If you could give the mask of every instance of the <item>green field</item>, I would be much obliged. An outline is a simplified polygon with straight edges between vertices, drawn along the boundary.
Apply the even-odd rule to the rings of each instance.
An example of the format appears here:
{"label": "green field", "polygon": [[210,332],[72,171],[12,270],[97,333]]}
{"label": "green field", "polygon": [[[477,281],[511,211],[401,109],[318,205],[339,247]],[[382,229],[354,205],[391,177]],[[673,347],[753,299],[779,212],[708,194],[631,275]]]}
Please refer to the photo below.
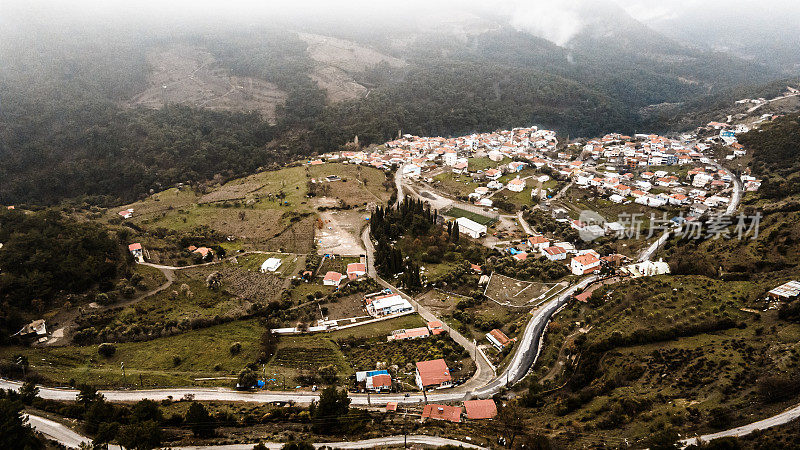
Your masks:
{"label": "green field", "polygon": [[449,209],[442,212],[442,214],[450,217],[457,218],[463,217],[471,220],[482,225],[489,226],[497,221],[496,219],[475,213],[456,207],[453,207]]}
{"label": "green field", "polygon": [[[229,323],[144,342],[116,344],[117,352],[110,358],[99,356],[96,345],[46,348],[12,347],[0,347],[0,359],[8,361],[18,354],[26,355],[30,363],[30,370],[43,377],[49,384],[66,385],[71,380],[77,383],[87,383],[100,387],[113,387],[129,385],[162,386],[221,385],[230,386],[232,382],[228,380],[208,381],[195,381],[195,378],[235,376],[246,365],[255,360],[258,353],[258,340],[264,329],[256,319]],[[239,341],[242,345],[241,353],[234,356],[230,354],[230,346]],[[120,363],[124,363],[127,377],[123,379]]]}
{"label": "green field", "polygon": [[[548,328],[542,353],[531,375],[532,381],[548,377],[544,390],[564,385],[544,397],[544,407],[531,410],[533,420],[551,424],[555,429],[577,422],[610,438],[644,438],[654,430],[667,426],[676,426],[686,435],[732,427],[773,414],[797,402],[797,395],[787,391],[780,401],[764,400],[768,377],[787,377],[796,371],[800,336],[800,325],[780,320],[776,311],[753,312],[765,289],[775,283],[767,278],[745,282],[727,282],[696,276],[659,276],[609,286],[610,298],[599,307],[575,302],[556,316]],[[581,362],[577,367],[568,363],[564,368],[555,363],[564,351]],[[578,334],[584,334],[582,343],[574,340]]]}

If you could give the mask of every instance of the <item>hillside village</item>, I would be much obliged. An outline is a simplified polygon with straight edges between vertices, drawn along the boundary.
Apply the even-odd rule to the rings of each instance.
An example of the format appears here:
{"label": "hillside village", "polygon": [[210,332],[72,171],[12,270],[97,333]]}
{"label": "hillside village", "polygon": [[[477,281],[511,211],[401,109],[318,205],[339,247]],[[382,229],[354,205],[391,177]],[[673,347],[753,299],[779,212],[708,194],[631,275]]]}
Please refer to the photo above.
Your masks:
{"label": "hillside village", "polygon": [[[219,319],[219,310],[200,308],[202,314],[216,314],[211,325],[253,318],[251,297],[270,299],[270,307],[291,313],[271,317],[266,333],[281,341],[272,359],[263,360],[263,373],[246,382],[237,377],[237,389],[286,390],[286,372],[297,383],[296,392],[316,392],[320,384],[342,385],[355,395],[389,395],[401,393],[419,404],[403,406],[403,400],[382,402],[382,411],[388,414],[401,410],[424,421],[471,422],[493,419],[498,413],[498,404],[491,398],[461,401],[463,394],[488,384],[494,393],[518,383],[534,365],[520,350],[540,338],[525,331],[531,314],[550,318],[550,305],[589,304],[595,291],[602,292],[617,283],[671,273],[670,265],[654,256],[666,238],[703,221],[734,212],[743,194],[758,192],[761,182],[738,163],[752,156],[736,137],[759,125],[713,122],[681,136],[609,133],[601,137],[562,142],[554,131],[530,127],[450,138],[403,135],[382,145],[327,154],[273,173],[268,172],[223,186],[224,190],[191,194],[211,199],[218,211],[228,209],[243,222],[255,207],[287,218],[295,246],[302,239],[314,240],[310,251],[261,250],[245,236],[228,235],[222,242],[200,236],[182,240],[178,260],[164,258],[164,244],[146,229],[170,219],[176,208],[156,205],[167,193],[154,194],[155,204],[147,200],[109,212],[109,224],[130,221],[142,227],[126,247],[136,265],[164,272],[168,281],[131,302],[152,298],[149,312],[170,303],[192,302],[193,298],[223,298],[234,305],[235,314]],[[374,247],[383,244],[370,230],[377,211],[388,198],[388,211],[418,210],[443,234],[456,261],[427,260],[417,266],[407,261],[399,273],[380,273]],[[43,318],[30,323],[15,335],[36,349],[67,350],[62,323],[56,336]],[[87,329],[104,339],[116,332],[113,325],[95,330],[91,325],[112,320],[129,320],[131,313],[93,305],[98,314],[81,311],[73,340],[86,339]],[[798,298],[797,281],[788,281],[761,295],[775,306]],[[194,310],[167,309],[165,320],[174,316],[184,321],[177,327],[207,327]],[[402,232],[390,242],[392,251],[417,245],[425,233],[408,243]],[[290,225],[310,216],[305,234],[298,235]],[[177,274],[182,288],[166,295],[158,293],[171,285]],[[181,185],[168,195],[180,198],[191,195]],[[186,216],[193,205],[181,203],[176,213]],[[280,188],[268,192],[262,178]],[[416,269],[418,286],[408,282]],[[548,376],[559,377],[558,366]]]}

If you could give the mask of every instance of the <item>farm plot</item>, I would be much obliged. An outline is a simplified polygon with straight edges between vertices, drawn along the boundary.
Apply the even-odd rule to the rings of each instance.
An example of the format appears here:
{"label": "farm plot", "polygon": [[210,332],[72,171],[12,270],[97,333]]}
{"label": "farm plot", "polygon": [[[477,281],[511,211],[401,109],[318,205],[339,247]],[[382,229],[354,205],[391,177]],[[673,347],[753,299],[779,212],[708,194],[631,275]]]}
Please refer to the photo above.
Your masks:
{"label": "farm plot", "polygon": [[457,218],[463,217],[471,220],[482,225],[489,226],[497,221],[496,219],[482,215],[469,211],[457,207],[453,207],[449,209],[442,212],[442,214],[450,217]]}
{"label": "farm plot", "polygon": [[[195,378],[208,377],[234,377],[246,365],[256,359],[259,350],[258,339],[264,329],[256,319],[231,322],[198,330],[191,330],[179,335],[159,338],[143,342],[117,343],[115,355],[108,357],[99,356],[96,345],[41,348],[10,346],[0,348],[0,362],[10,361],[17,353],[26,356],[31,362],[29,373],[34,372],[48,383],[63,386],[72,380],[78,383],[87,383],[99,387],[116,387],[134,384],[144,386],[191,386],[199,383]],[[231,380],[203,381],[203,385],[209,384],[231,386]],[[241,352],[234,355],[229,350],[236,341],[241,344]],[[123,378],[120,368],[121,361],[125,363],[127,378]]]}
{"label": "farm plot", "polygon": [[491,277],[485,292],[485,295],[489,298],[500,303],[515,306],[524,306],[531,300],[550,292],[554,292],[558,285],[551,283],[542,283],[522,281],[495,273]]}
{"label": "farm plot", "polygon": [[360,257],[334,256],[333,257],[325,257],[318,272],[319,275],[322,276],[329,271],[335,271],[344,274],[346,273],[347,264],[360,262]]}
{"label": "farm plot", "polygon": [[367,314],[363,305],[363,293],[357,293],[355,294],[330,300],[321,304],[321,310],[323,315],[329,320],[339,320],[366,316]]}
{"label": "farm plot", "polygon": [[320,367],[331,365],[335,366],[340,378],[346,378],[353,372],[339,348],[332,341],[321,335],[313,335],[309,336],[295,336],[281,338],[277,352],[266,366],[266,372],[293,378],[306,373],[316,373]]}
{"label": "farm plot", "polygon": [[342,204],[350,207],[366,205],[372,203],[382,203],[387,201],[391,195],[391,189],[382,184],[387,180],[384,172],[378,169],[359,165],[334,163],[320,165],[308,166],[308,174],[315,179],[321,179],[331,175],[339,176],[340,180],[331,182],[323,181],[326,193],[325,197],[335,198],[341,200]]}

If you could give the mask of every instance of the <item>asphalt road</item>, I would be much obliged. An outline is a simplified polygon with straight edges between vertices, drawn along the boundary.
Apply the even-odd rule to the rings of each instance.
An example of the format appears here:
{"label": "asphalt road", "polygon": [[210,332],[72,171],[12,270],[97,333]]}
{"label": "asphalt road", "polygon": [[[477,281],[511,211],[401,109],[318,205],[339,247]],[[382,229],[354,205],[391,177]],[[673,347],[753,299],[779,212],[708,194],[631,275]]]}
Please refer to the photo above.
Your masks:
{"label": "asphalt road", "polygon": [[584,288],[596,280],[597,276],[591,276],[584,279],[577,284],[567,289],[562,295],[546,304],[536,311],[526,327],[522,337],[516,347],[516,351],[506,369],[490,382],[481,388],[474,391],[473,395],[477,397],[490,397],[504,387],[513,385],[525,377],[539,355],[541,340],[546,327],[554,313],[569,302],[571,296],[576,292]]}
{"label": "asphalt road", "polygon": [[[315,443],[314,447],[327,447],[343,449],[352,449],[369,448],[392,445],[416,444],[440,446],[451,445],[474,449],[484,449],[482,447],[466,442],[434,436],[418,435],[405,436],[392,436],[356,441]],[[28,414],[27,417],[30,425],[37,431],[69,448],[78,448],[81,443],[90,443],[91,439],[80,434],[62,424],[39,416]],[[255,444],[233,444],[221,445],[170,447],[175,450],[251,450]],[[273,442],[263,442],[268,449],[280,449],[285,443]],[[109,445],[109,450],[122,450],[118,445]]]}

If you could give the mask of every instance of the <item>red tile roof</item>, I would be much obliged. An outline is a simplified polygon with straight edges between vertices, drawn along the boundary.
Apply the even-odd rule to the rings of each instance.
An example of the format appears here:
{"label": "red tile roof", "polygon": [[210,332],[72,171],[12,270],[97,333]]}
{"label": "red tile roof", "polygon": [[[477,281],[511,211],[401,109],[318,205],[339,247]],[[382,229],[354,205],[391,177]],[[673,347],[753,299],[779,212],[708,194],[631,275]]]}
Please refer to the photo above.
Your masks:
{"label": "red tile roof", "polygon": [[466,411],[466,415],[468,419],[489,419],[495,417],[497,414],[497,408],[493,399],[485,399],[483,400],[468,400],[463,403]]}
{"label": "red tile roof", "polygon": [[445,420],[457,423],[461,421],[460,418],[462,411],[461,407],[433,404],[429,404],[424,407],[422,415],[423,418],[429,418],[439,420]]}
{"label": "red tile roof", "polygon": [[439,385],[443,383],[450,382],[452,379],[445,361],[442,359],[437,359],[435,360],[416,362],[416,368],[420,375],[423,386]]}

